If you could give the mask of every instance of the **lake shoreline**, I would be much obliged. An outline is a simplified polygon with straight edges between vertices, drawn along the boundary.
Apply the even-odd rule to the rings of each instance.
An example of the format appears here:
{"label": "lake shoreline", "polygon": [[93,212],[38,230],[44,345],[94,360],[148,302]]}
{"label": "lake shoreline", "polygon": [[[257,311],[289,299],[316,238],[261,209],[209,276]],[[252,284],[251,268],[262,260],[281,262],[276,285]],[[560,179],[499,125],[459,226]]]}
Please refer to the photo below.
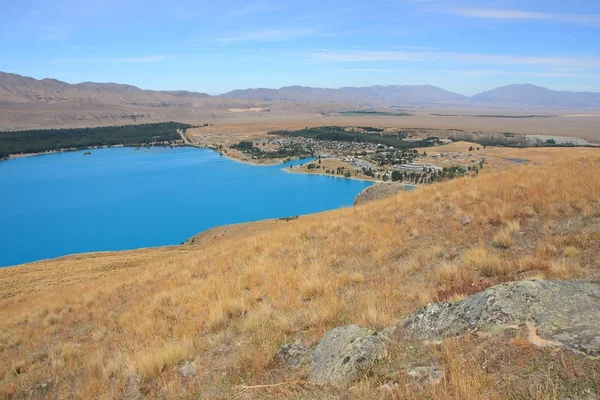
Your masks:
{"label": "lake shoreline", "polygon": [[[121,145],[113,145],[99,146],[76,148],[63,148],[56,150],[52,150],[44,152],[30,153],[23,153],[9,154],[8,158],[2,159],[1,161],[5,161],[22,158],[30,157],[47,155],[61,153],[69,153],[87,150],[95,150],[113,148],[149,148],[146,146],[137,146],[125,145],[119,144]],[[161,146],[149,146],[152,147],[172,148],[179,147],[187,147],[204,148],[191,144],[183,144],[185,145]]]}
{"label": "lake shoreline", "polygon": [[[214,152],[230,160],[247,165],[259,167],[267,167],[282,166],[290,162],[301,160],[304,158],[295,158],[288,161],[277,159],[275,162],[267,164],[254,162],[249,160],[243,160],[237,157],[229,155],[213,148],[192,144],[186,144],[182,145],[166,146],[172,148],[192,148],[212,150]],[[10,154],[8,158],[0,160],[0,162],[29,157],[48,155],[62,153],[69,153],[86,150],[91,150],[113,148],[149,148],[146,146],[112,145],[110,146],[80,148],[67,148],[37,153],[28,153]],[[375,183],[380,182],[386,182],[382,180],[351,177],[338,176],[329,174],[315,172],[313,173],[303,171],[299,171],[283,167],[281,168],[286,171],[297,174],[312,175],[328,176],[359,181],[366,181]],[[315,160],[317,156],[305,158],[310,159]],[[160,147],[165,148],[165,146],[150,146],[153,147]]]}
{"label": "lake shoreline", "polygon": [[[31,154],[13,158],[30,158],[22,162],[8,163],[0,169],[0,189],[14,195],[4,197],[0,205],[7,211],[1,219],[7,230],[0,235],[10,249],[1,265],[12,266],[74,254],[121,251],[179,245],[194,235],[210,228],[239,223],[257,222],[277,218],[312,214],[351,206],[356,195],[372,183],[356,181],[352,184],[320,178],[306,179],[281,173],[290,172],[287,166],[310,162],[315,158],[294,160],[287,164],[272,165],[272,170],[248,168],[256,165],[220,157],[214,149],[204,149],[197,146],[152,147],[133,151],[134,146],[111,146],[93,151],[91,156],[81,157],[88,150],[62,151],[60,157],[35,157]],[[46,224],[36,224],[36,230],[27,229],[28,219],[39,220],[41,214],[46,220]],[[308,195],[297,198],[289,195],[299,191]],[[58,152],[46,152],[38,155],[50,155]]]}

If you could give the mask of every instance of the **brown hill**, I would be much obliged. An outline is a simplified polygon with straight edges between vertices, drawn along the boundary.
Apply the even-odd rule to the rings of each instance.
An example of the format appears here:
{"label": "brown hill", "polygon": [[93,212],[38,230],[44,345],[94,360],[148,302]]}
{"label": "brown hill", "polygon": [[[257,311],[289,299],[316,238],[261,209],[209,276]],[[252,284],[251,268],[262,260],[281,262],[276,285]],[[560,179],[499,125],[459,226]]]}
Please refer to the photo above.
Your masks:
{"label": "brown hill", "polygon": [[[600,273],[600,157],[561,160],[543,166],[526,166],[433,185],[358,206],[257,227],[238,237],[239,230],[219,241],[216,233],[197,244],[119,253],[88,254],[0,269],[0,360],[0,397],[5,398],[325,398],[356,399],[365,398],[412,399],[593,398],[600,384],[600,367],[597,360],[568,350],[538,347],[516,331],[489,332],[458,338],[446,338],[439,344],[400,340],[383,360],[371,366],[350,389],[311,384],[305,368],[293,369],[277,364],[273,358],[280,344],[291,343],[313,348],[329,329],[349,323],[375,329],[392,325],[431,301],[459,300],[501,282],[529,279],[573,280],[597,278]],[[440,371],[438,385],[414,378],[406,372],[433,365]]]}
{"label": "brown hill", "polygon": [[71,84],[53,79],[44,79],[40,80],[15,74],[0,72],[0,101],[22,103],[54,103],[70,101],[85,102],[104,104],[148,107],[190,107],[202,104],[198,100],[209,98],[208,94],[183,91],[159,91],[143,90],[135,86],[111,83],[96,83],[88,82],[76,84]]}

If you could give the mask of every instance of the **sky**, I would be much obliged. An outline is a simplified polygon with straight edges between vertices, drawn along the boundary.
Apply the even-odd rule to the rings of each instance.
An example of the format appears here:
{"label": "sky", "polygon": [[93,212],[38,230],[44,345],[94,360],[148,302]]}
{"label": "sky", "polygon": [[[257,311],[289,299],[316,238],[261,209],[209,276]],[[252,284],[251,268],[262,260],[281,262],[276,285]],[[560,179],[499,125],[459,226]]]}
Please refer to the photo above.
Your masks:
{"label": "sky", "polygon": [[163,0],[0,0],[0,70],[38,78],[53,78],[72,83],[89,81],[125,83],[156,90],[188,90],[217,94],[236,89],[298,85],[334,88],[350,86],[429,84],[467,95],[513,83],[530,83],[558,90],[600,91],[600,0],[373,0],[369,1],[317,0],[286,1],[274,0],[220,1]]}

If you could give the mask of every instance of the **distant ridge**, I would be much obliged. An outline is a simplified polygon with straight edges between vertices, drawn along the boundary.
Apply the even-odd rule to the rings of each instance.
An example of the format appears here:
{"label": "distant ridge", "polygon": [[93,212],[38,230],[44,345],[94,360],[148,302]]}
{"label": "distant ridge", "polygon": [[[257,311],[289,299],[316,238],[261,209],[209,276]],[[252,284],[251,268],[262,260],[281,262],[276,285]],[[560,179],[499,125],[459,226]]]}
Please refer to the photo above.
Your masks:
{"label": "distant ridge", "polygon": [[513,84],[480,93],[470,97],[448,91],[432,85],[401,85],[358,87],[346,87],[338,89],[328,89],[297,86],[284,87],[280,89],[257,89],[235,90],[219,96],[225,98],[270,101],[287,100],[305,102],[314,101],[336,103],[344,103],[367,106],[421,105],[436,104],[482,106],[490,107],[501,106],[556,108],[600,108],[600,93],[584,92],[556,91],[546,88],[529,84]]}
{"label": "distant ridge", "polygon": [[99,83],[87,82],[76,84],[71,84],[54,79],[44,79],[40,80],[15,74],[0,72],[0,101],[19,103],[29,103],[33,102],[50,103],[69,101],[91,102],[101,104],[126,105],[149,107],[176,107],[181,106],[185,107],[194,106],[197,99],[210,98],[208,94],[183,91],[158,91],[144,90],[132,85],[109,83]]}
{"label": "distant ridge", "polygon": [[202,107],[205,99],[220,99],[269,101],[290,101],[302,103],[326,103],[345,104],[362,107],[395,107],[421,105],[448,105],[498,107],[585,108],[600,109],[600,93],[584,92],[556,91],[546,88],[529,84],[516,84],[501,87],[480,93],[470,97],[448,91],[432,85],[400,85],[357,87],[346,87],[335,89],[300,86],[288,86],[277,89],[258,88],[234,90],[218,96],[211,96],[205,93],[185,91],[161,91],[145,90],[126,84],[88,82],[72,84],[53,79],[44,79],[40,80],[15,74],[0,72],[0,102],[21,103],[56,103],[72,101],[125,106],[181,108]]}
{"label": "distant ridge", "polygon": [[600,93],[588,92],[554,91],[550,89],[529,84],[513,84],[480,93],[472,97],[471,100],[476,103],[483,103],[497,105],[519,105],[535,107],[555,107],[578,108],[600,108]]}
{"label": "distant ridge", "polygon": [[236,90],[220,95],[219,97],[238,99],[252,99],[266,101],[277,101],[286,100],[306,102],[346,103],[359,105],[388,106],[399,104],[424,104],[431,103],[460,104],[468,101],[468,97],[429,85],[420,85],[416,86],[406,85],[392,85],[388,86],[354,87],[345,87],[338,89],[317,88],[298,86],[290,86],[279,89],[259,89]]}

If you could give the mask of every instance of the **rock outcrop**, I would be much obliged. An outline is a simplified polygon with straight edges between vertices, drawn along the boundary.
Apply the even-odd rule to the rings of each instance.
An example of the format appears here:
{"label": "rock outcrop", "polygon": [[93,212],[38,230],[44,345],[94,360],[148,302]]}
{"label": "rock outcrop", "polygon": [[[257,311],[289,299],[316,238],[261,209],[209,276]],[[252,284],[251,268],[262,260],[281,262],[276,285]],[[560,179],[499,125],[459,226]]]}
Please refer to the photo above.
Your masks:
{"label": "rock outcrop", "polygon": [[309,381],[317,383],[325,383],[337,385],[345,385],[357,379],[376,361],[386,356],[387,352],[386,339],[374,331],[354,325],[349,325],[329,330],[316,348],[309,376]]}
{"label": "rock outcrop", "polygon": [[274,358],[279,362],[290,366],[293,368],[299,368],[302,366],[310,363],[313,355],[310,349],[294,344],[286,344],[279,348]]}
{"label": "rock outcrop", "polygon": [[563,347],[579,351],[592,356],[600,356],[600,284],[584,282],[520,281],[498,285],[455,303],[446,302],[429,304],[409,316],[401,323],[405,336],[409,338],[428,340],[435,340],[481,330],[497,330],[502,327],[528,325],[530,341],[536,345]]}
{"label": "rock outcrop", "polygon": [[393,182],[378,182],[365,189],[356,196],[354,203],[354,205],[362,204],[371,201],[383,198],[400,192],[405,190],[405,185],[401,183]]}
{"label": "rock outcrop", "polygon": [[[479,331],[495,332],[499,333],[526,327],[529,333],[529,340],[535,345],[567,348],[595,357],[600,356],[600,284],[592,282],[519,281],[501,284],[487,289],[458,302],[453,303],[445,302],[429,304],[407,317],[397,325],[376,331],[352,325],[335,328],[327,332],[314,352],[309,377],[310,382],[338,385],[347,385],[363,376],[374,363],[387,356],[387,344],[400,338],[433,341],[438,341],[444,338]],[[312,355],[311,350],[295,345],[285,345],[277,351],[276,359],[295,368],[305,365]],[[437,384],[444,380],[444,371],[435,364],[407,368],[406,374],[415,381]]]}

